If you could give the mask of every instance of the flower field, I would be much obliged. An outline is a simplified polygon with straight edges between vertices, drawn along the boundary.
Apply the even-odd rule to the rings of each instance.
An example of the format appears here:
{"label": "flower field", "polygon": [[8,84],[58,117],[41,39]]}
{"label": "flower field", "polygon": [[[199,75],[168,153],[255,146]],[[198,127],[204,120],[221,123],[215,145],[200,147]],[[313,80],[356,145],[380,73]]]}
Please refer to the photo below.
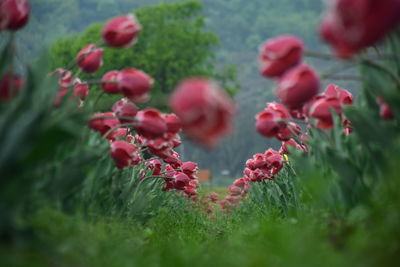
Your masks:
{"label": "flower field", "polygon": [[[44,5],[26,0],[0,0],[0,260],[4,266],[397,266],[400,255],[400,165],[400,0],[327,0],[315,33],[325,48],[315,51],[302,36],[287,33],[276,36],[266,36],[251,60],[258,68],[258,73],[273,98],[256,95],[266,104],[256,113],[235,125],[243,109],[236,75],[243,76],[249,71],[240,65],[223,68],[213,50],[219,39],[205,28],[209,22],[200,14],[201,2],[192,0],[142,7],[130,13],[110,17],[102,23],[92,25],[83,32],[60,40],[30,61],[24,59],[22,49],[30,45],[23,36],[32,20],[37,24],[37,15]],[[213,153],[222,147],[228,151],[226,155],[240,159],[222,167],[230,185],[223,188],[198,182],[198,170],[214,167]],[[251,146],[253,132],[266,140],[251,157],[233,150],[237,144],[247,143]],[[199,151],[206,151],[210,165],[198,163]],[[224,140],[236,135],[239,130],[248,133],[231,143]],[[354,84],[347,89],[348,80]]]}

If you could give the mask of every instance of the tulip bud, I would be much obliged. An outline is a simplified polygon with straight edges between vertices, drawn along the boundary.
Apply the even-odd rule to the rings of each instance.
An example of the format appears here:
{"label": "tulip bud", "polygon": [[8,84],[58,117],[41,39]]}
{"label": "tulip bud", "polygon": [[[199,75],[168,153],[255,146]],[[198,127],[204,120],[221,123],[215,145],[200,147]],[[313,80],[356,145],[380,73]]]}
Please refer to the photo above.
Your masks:
{"label": "tulip bud", "polygon": [[103,62],[102,57],[103,53],[103,49],[95,47],[97,46],[93,44],[89,44],[78,53],[77,58],[77,65],[85,72],[91,73],[96,71],[102,66]]}
{"label": "tulip bud", "polygon": [[0,5],[0,31],[4,29],[8,30],[15,31],[25,26],[29,19],[30,11],[29,4],[27,0],[1,0]]}
{"label": "tulip bud", "polygon": [[137,35],[141,31],[141,26],[134,15],[132,13],[131,15],[121,16],[113,18],[107,22],[102,31],[102,35],[103,39],[107,45],[115,47],[123,47],[127,48],[135,43]]}
{"label": "tulip bud", "polygon": [[275,38],[269,39],[260,47],[259,64],[259,68],[262,75],[266,77],[277,77],[281,76],[284,72],[298,64],[301,60],[303,54],[304,46],[301,40],[294,36],[290,35],[283,35]]}
{"label": "tulip bud", "polygon": [[315,95],[318,93],[319,87],[319,80],[317,75],[312,68],[305,64],[301,64],[285,73],[278,81],[277,89],[276,93],[281,102],[290,109],[295,109],[301,107]]}

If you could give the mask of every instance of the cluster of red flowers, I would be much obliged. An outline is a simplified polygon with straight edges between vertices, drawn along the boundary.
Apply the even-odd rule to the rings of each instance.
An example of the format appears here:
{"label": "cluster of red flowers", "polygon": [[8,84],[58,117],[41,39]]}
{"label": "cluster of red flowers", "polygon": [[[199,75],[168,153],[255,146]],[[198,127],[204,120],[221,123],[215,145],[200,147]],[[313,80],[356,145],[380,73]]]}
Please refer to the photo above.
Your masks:
{"label": "cluster of red flowers", "polygon": [[[174,149],[181,144],[179,133],[182,127],[181,119],[173,113],[165,114],[154,108],[148,108],[141,110],[136,106],[135,102],[144,102],[149,100],[153,79],[141,70],[129,68],[118,71],[113,70],[106,73],[100,81],[101,88],[107,94],[120,94],[124,96],[112,106],[112,111],[94,114],[88,123],[88,126],[110,142],[110,155],[119,169],[140,165],[144,166],[140,171],[141,179],[154,178],[164,178],[165,184],[163,190],[175,189],[181,191],[189,198],[193,200],[197,198],[198,181],[196,175],[198,168],[196,163],[190,162],[182,162],[179,155]],[[134,43],[141,27],[136,18],[132,15],[112,18],[104,27],[102,33],[105,44],[116,47],[128,47]],[[72,89],[71,98],[79,98],[82,104],[89,94],[89,85],[73,75],[72,70],[58,69],[54,72],[59,75],[59,89],[54,104],[57,107],[61,105],[66,94]],[[103,50],[90,43],[77,54],[75,64],[84,72],[96,72],[103,64]],[[157,157],[146,160],[143,151],[147,151]],[[211,96],[208,100],[212,103],[218,102],[220,98]],[[189,79],[187,85],[190,91],[192,86]],[[209,118],[205,118],[205,123],[209,123]],[[190,95],[186,101],[192,101]],[[213,106],[219,109],[218,103]],[[206,84],[206,80],[198,79]],[[204,93],[209,93],[206,88]],[[175,97],[179,97],[179,91]],[[150,175],[145,176],[149,171]]]}
{"label": "cluster of red flowers", "polygon": [[[175,189],[183,192],[189,198],[193,200],[197,198],[198,181],[196,175],[198,168],[196,163],[190,162],[182,162],[179,155],[174,149],[181,144],[179,133],[183,127],[190,138],[205,145],[211,146],[215,144],[220,137],[229,131],[234,108],[233,102],[227,94],[212,81],[202,78],[191,78],[184,81],[179,85],[171,97],[170,106],[175,113],[165,114],[154,108],[139,109],[134,102],[148,102],[153,81],[149,75],[140,70],[132,68],[128,68],[121,70],[113,70],[106,73],[99,82],[104,93],[124,95],[124,97],[113,105],[111,111],[94,114],[87,125],[92,129],[99,132],[101,136],[108,139],[110,143],[110,154],[118,169],[141,164],[145,167],[140,171],[143,179],[154,177],[159,178],[164,178],[165,184],[163,190]],[[128,47],[134,43],[141,27],[136,18],[132,15],[113,18],[107,22],[102,31],[103,40],[106,45],[117,47]],[[71,98],[79,98],[80,104],[89,96],[89,83],[80,81],[70,70],[58,69],[54,72],[59,75],[59,89],[54,104],[57,108],[62,104],[64,96],[72,90]],[[84,72],[96,72],[103,64],[103,49],[98,47],[94,44],[89,44],[78,53],[74,63]],[[143,151],[148,151],[156,157],[145,161]],[[144,170],[150,170],[152,175],[146,176]]]}
{"label": "cluster of red flowers", "polygon": [[[285,162],[284,155],[288,153],[287,147],[283,144],[279,152],[274,150],[271,148],[267,149],[264,153],[258,153],[253,155],[253,158],[246,160],[246,166],[243,172],[243,177],[236,179],[230,187],[228,187],[228,195],[225,200],[221,200],[220,204],[223,209],[229,209],[237,205],[246,195],[250,191],[250,187],[251,183],[260,182],[265,182],[269,180],[274,180],[276,175],[278,174],[283,167]],[[297,149],[304,150],[305,145],[302,145]]]}
{"label": "cluster of red flowers", "polygon": [[274,137],[283,142],[281,150],[287,152],[287,144],[299,149],[307,150],[306,146],[301,142],[295,140],[303,139],[307,137],[303,135],[301,126],[290,120],[293,119],[308,123],[310,128],[314,119],[316,121],[314,126],[330,130],[333,126],[333,119],[332,110],[342,117],[346,135],[351,132],[351,124],[342,114],[342,106],[353,104],[353,97],[351,93],[333,84],[328,85],[324,93],[318,94],[320,82],[318,76],[313,69],[301,61],[304,49],[303,44],[296,36],[280,36],[266,41],[260,48],[259,64],[261,74],[267,77],[273,78],[277,78],[277,87],[276,94],[282,104],[274,102],[266,104],[266,108],[260,113],[256,115],[256,129],[262,135],[268,137]]}

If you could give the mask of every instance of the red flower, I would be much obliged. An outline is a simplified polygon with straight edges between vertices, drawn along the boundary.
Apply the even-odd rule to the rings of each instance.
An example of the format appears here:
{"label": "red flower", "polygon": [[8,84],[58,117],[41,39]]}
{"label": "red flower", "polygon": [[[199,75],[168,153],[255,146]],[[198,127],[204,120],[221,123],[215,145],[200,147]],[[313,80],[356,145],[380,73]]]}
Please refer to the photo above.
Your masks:
{"label": "red flower", "polygon": [[4,102],[7,102],[13,98],[18,95],[19,89],[23,86],[24,82],[24,80],[18,76],[10,72],[9,72],[4,75],[0,81],[0,100]]}
{"label": "red flower", "polygon": [[380,116],[381,118],[386,120],[390,120],[394,118],[391,108],[389,106],[383,98],[377,95],[376,100],[380,107]]}
{"label": "red flower", "polygon": [[266,107],[263,112],[256,114],[256,128],[259,133],[264,136],[269,137],[273,137],[277,135],[281,127],[284,127],[286,123],[285,120],[287,120],[291,117],[288,111],[284,106],[276,102],[266,103]]}
{"label": "red flower", "polygon": [[229,194],[235,196],[241,195],[242,191],[242,188],[238,187],[239,186],[231,185],[233,186],[229,186],[228,189]]}
{"label": "red flower", "polygon": [[110,46],[117,47],[128,47],[134,44],[136,40],[137,34],[141,31],[141,26],[134,15],[130,13],[130,15],[121,16],[113,18],[107,22],[102,31],[102,36],[106,44]]}
{"label": "red flower", "polygon": [[132,117],[132,119],[124,118],[119,118],[122,124],[123,123],[132,123],[134,120],[135,115],[136,115],[139,110],[139,108],[132,102],[125,98],[123,98],[115,103],[112,107],[112,111],[114,112],[117,117]]}
{"label": "red flower", "polygon": [[153,159],[153,160],[148,161],[147,166],[146,168],[152,170],[152,174],[153,176],[157,176],[161,175],[161,170],[162,166],[161,162],[157,159]]}
{"label": "red flower", "polygon": [[164,116],[167,126],[167,131],[170,133],[176,134],[177,133],[181,130],[182,126],[181,121],[174,113],[169,113],[171,114],[164,114]]}
{"label": "red flower", "polygon": [[80,100],[84,101],[89,95],[89,88],[88,84],[84,82],[83,84],[80,80],[81,79],[76,79],[74,82],[74,84],[72,96],[74,98],[79,97]]}
{"label": "red flower", "polygon": [[117,167],[121,169],[128,166],[132,166],[136,165],[140,163],[141,159],[137,152],[138,152],[139,149],[134,145],[121,140],[119,141],[115,141],[111,143],[111,148],[110,152],[111,156],[115,162]]}
{"label": "red flower", "polygon": [[153,83],[153,79],[141,70],[131,68],[129,69],[125,69],[121,71],[117,77],[118,82],[118,86],[121,93],[131,100],[135,102],[146,102],[149,98],[149,91],[151,88]]}
{"label": "red flower", "polygon": [[160,112],[156,109],[144,109],[146,110],[139,111],[136,116],[137,120],[137,125],[135,126],[135,130],[144,137],[152,139],[162,137],[167,130],[167,126],[165,121]]}
{"label": "red flower", "polygon": [[[114,113],[110,112],[105,112],[107,113],[98,113],[94,114],[88,124],[89,128],[99,132],[102,135],[106,134],[109,130],[119,125],[120,125],[120,121],[116,118],[115,117]],[[112,135],[112,134],[113,133],[109,134]]]}
{"label": "red flower", "polygon": [[26,25],[29,19],[30,9],[28,1],[24,0],[1,0],[0,5],[0,30],[4,29],[14,31],[19,29]]}
{"label": "red flower", "polygon": [[288,122],[287,124],[280,128],[276,136],[277,139],[283,141],[289,140],[291,138],[298,136],[301,132],[302,131],[301,127],[297,124],[293,122]]}
{"label": "red flower", "polygon": [[400,1],[396,0],[375,1],[371,0],[337,0],[331,1],[330,5],[320,26],[320,34],[334,49],[338,57],[347,58],[358,52],[365,47],[372,45],[381,39],[400,22]]}
{"label": "red flower", "polygon": [[181,168],[182,170],[189,178],[194,179],[196,178],[195,175],[196,174],[198,170],[198,166],[197,163],[188,161],[183,163],[182,164]]}
{"label": "red flower", "polygon": [[290,35],[283,35],[275,38],[269,39],[260,47],[259,58],[259,68],[262,75],[266,77],[275,77],[280,76],[286,71],[300,62],[302,57],[304,48],[301,40],[294,36]]}
{"label": "red flower", "polygon": [[291,109],[296,109],[301,107],[315,95],[318,93],[319,87],[319,79],[317,75],[313,69],[307,65],[303,63],[292,69],[287,72],[279,79],[276,92],[277,96],[281,101],[284,105]]}
{"label": "red flower", "polygon": [[314,102],[311,106],[309,111],[309,115],[310,117],[318,119],[316,126],[322,128],[327,129],[331,129],[333,126],[333,118],[331,110],[333,109],[337,114],[341,115],[342,110],[340,101],[338,98],[330,97],[322,97]]}
{"label": "red flower", "polygon": [[216,203],[218,202],[219,197],[218,193],[213,192],[215,193],[210,193],[208,196],[211,202]]}
{"label": "red flower", "polygon": [[73,77],[73,73],[71,71],[60,68],[58,68],[52,73],[50,74],[56,73],[60,76],[59,79],[58,83],[61,88],[67,88],[71,85]]}
{"label": "red flower", "polygon": [[213,82],[202,78],[191,78],[180,83],[170,98],[170,107],[181,120],[184,130],[190,138],[207,146],[214,146],[222,135],[227,134],[230,130],[231,121],[234,111],[234,104],[229,96]]}
{"label": "red flower", "polygon": [[333,97],[338,98],[341,104],[344,105],[344,104],[349,105],[353,104],[353,96],[349,91],[339,88],[340,87],[334,84],[329,84],[325,90],[325,96],[328,97]]}
{"label": "red flower", "polygon": [[98,47],[97,49],[95,44],[89,44],[79,52],[76,58],[77,60],[77,65],[85,72],[91,73],[96,71],[102,66],[103,62],[102,57],[103,53],[103,49],[99,48]]}
{"label": "red flower", "polygon": [[176,172],[173,177],[174,177],[175,180],[174,181],[175,189],[180,190],[184,190],[182,189],[186,188],[184,187],[189,185],[190,179],[187,175],[181,172]]}
{"label": "red flower", "polygon": [[282,142],[281,147],[279,151],[280,154],[289,154],[289,147],[291,147],[297,150],[302,151],[306,151],[305,146],[303,145],[298,144],[294,139],[289,139],[289,140]]}
{"label": "red flower", "polygon": [[277,174],[282,168],[283,166],[283,159],[282,155],[278,152],[270,148],[269,149],[265,151],[266,158],[269,165],[271,169],[273,175]]}
{"label": "red flower", "polygon": [[233,186],[235,186],[243,189],[248,182],[243,178],[239,178],[237,179],[233,182]]}
{"label": "red flower", "polygon": [[62,104],[64,97],[69,91],[69,88],[60,88],[56,94],[53,104],[53,107],[57,108],[58,107]]}
{"label": "red flower", "polygon": [[119,71],[114,70],[108,72],[102,77],[102,81],[101,86],[104,92],[111,94],[116,94],[121,93],[121,91],[118,85],[118,81]]}

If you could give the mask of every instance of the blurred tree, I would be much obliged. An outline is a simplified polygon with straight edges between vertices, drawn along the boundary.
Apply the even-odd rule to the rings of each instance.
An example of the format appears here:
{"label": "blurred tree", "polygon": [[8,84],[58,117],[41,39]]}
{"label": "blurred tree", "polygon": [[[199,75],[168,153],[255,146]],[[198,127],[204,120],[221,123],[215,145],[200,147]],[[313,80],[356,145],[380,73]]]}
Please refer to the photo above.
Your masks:
{"label": "blurred tree", "polygon": [[[202,7],[198,1],[188,1],[183,3],[163,4],[136,9],[135,14],[144,28],[139,35],[137,44],[129,49],[104,48],[104,66],[94,74],[89,75],[85,74],[80,75],[85,79],[94,76],[99,78],[105,73],[111,70],[132,67],[143,70],[155,79],[151,95],[152,99],[147,105],[165,109],[168,95],[179,81],[187,77],[194,76],[212,77],[220,80],[223,86],[227,88],[230,93],[234,93],[237,87],[235,80],[235,70],[230,67],[220,67],[216,64],[213,48],[219,44],[218,38],[213,32],[205,30],[204,16],[200,14]],[[83,34],[71,36],[57,41],[51,50],[51,68],[66,67],[76,56],[77,52],[89,43],[95,43],[99,41],[103,24],[93,24]]]}

